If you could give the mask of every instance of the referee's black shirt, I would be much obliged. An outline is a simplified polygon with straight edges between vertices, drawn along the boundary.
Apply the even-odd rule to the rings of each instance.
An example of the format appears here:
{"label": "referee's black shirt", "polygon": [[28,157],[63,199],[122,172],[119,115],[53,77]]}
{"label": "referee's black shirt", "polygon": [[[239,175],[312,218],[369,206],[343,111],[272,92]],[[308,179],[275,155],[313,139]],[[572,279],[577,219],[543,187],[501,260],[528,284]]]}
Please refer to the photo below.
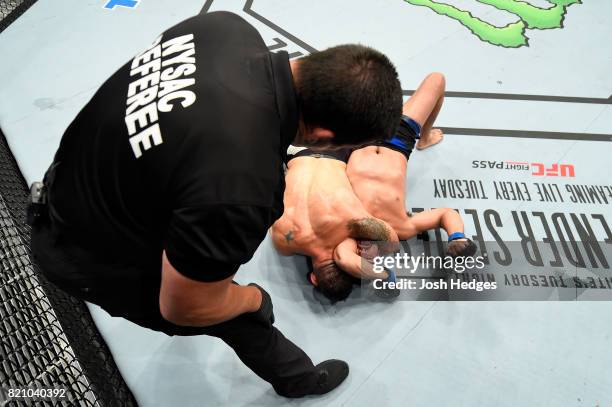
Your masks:
{"label": "referee's black shirt", "polygon": [[123,280],[148,279],[147,285],[159,286],[162,249],[180,273],[199,281],[216,281],[229,276],[250,259],[271,225],[282,214],[284,185],[283,166],[285,151],[297,132],[298,109],[287,52],[270,53],[256,30],[239,16],[225,11],[197,15],[167,30],[147,49],[126,64],[105,82],[66,130],[55,158],[57,165],[49,196],[51,225],[57,235],[50,244],[66,261],[78,265],[64,278],[87,279],[92,274],[117,278],[117,270],[122,270],[117,285]]}

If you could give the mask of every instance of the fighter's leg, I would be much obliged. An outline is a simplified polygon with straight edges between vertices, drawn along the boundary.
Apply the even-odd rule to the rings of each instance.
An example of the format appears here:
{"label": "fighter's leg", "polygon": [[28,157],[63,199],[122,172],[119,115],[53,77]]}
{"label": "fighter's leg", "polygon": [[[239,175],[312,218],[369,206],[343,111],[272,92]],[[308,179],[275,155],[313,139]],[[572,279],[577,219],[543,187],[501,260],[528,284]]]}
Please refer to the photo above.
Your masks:
{"label": "fighter's leg", "polygon": [[431,129],[441,109],[444,100],[445,84],[445,78],[443,74],[436,72],[430,74],[424,79],[415,92],[404,104],[403,109],[403,114],[415,120],[421,127],[421,136],[416,146],[417,149],[423,149],[438,143],[442,140],[443,135],[440,129]]}

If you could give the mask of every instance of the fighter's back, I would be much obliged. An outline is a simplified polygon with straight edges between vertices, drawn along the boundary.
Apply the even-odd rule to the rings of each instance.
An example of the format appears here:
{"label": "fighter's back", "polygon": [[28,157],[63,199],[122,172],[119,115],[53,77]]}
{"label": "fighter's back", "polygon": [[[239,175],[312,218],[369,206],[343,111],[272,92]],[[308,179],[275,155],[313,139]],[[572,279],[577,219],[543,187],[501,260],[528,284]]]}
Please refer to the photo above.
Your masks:
{"label": "fighter's back", "polygon": [[289,161],[286,176],[286,188],[284,194],[284,214],[272,227],[272,234],[275,246],[283,254],[301,253],[316,258],[330,257],[333,249],[349,235],[347,224],[351,220],[370,216],[354,193],[346,173],[346,164],[338,159],[308,156],[294,158]]}
{"label": "fighter's back", "polygon": [[346,172],[355,194],[362,203],[366,211],[375,217],[383,220],[390,224],[395,230],[400,230],[405,223],[407,218],[405,206],[405,198],[407,163],[405,156],[400,152],[381,146],[367,146],[354,151],[351,155],[347,167]]}

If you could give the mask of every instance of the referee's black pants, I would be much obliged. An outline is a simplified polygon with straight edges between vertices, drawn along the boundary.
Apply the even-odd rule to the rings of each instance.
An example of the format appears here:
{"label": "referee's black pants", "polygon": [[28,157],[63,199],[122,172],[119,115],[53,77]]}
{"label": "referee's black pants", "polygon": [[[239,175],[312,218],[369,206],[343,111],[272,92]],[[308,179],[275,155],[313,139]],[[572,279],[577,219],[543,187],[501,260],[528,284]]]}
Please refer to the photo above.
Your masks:
{"label": "referee's black pants", "polygon": [[98,305],[114,316],[120,316],[141,326],[172,335],[188,336],[195,335],[207,335],[219,338],[231,347],[243,363],[261,378],[270,383],[278,394],[289,397],[298,397],[309,394],[315,388],[318,377],[315,367],[308,355],[283,335],[271,322],[256,317],[254,313],[243,314],[229,321],[206,327],[186,327],[173,324],[163,318],[159,309],[159,290],[160,278],[151,276],[161,275],[161,269],[144,271],[133,267],[115,265],[99,269],[89,261],[85,267],[78,259],[83,257],[83,249],[76,247],[66,247],[66,243],[44,221],[36,224],[32,229],[31,247],[34,260],[47,279],[63,290],[76,297]]}
{"label": "referee's black pants", "polygon": [[306,353],[283,335],[271,322],[265,323],[249,314],[243,314],[229,321],[207,327],[185,327],[175,325],[163,319],[161,315],[144,318],[125,317],[129,320],[139,325],[172,335],[188,336],[193,335],[207,335],[219,338],[231,347],[243,363],[260,377],[270,383],[279,395],[296,397],[308,394],[314,387],[318,378],[313,363]]}

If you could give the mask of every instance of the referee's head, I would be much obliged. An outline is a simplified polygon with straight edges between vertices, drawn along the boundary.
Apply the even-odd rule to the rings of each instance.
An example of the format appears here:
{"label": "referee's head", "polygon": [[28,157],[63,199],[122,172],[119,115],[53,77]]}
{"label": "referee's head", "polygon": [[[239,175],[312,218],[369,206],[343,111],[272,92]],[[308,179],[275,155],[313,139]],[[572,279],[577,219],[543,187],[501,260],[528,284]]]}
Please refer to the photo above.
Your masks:
{"label": "referee's head", "polygon": [[301,119],[300,134],[297,141],[306,144],[319,144],[323,140],[332,145],[356,145],[387,138],[393,135],[401,119],[402,105],[402,92],[396,69],[389,59],[383,54],[371,48],[362,45],[348,44],[333,47],[304,57],[292,63],[295,85],[301,111]]}

